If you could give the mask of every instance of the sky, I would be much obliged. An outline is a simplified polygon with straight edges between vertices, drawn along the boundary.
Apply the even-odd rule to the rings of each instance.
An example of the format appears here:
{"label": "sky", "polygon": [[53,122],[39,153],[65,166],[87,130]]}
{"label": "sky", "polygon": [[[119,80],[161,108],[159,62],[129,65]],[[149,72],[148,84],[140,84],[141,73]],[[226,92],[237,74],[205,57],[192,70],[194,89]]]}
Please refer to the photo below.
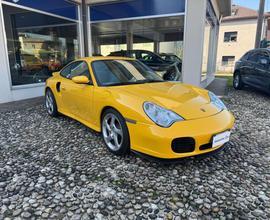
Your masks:
{"label": "sky", "polygon": [[[233,4],[235,4],[251,8],[257,10],[258,10],[259,6],[259,4],[260,0],[233,0]],[[265,0],[265,11],[270,11],[270,0]]]}

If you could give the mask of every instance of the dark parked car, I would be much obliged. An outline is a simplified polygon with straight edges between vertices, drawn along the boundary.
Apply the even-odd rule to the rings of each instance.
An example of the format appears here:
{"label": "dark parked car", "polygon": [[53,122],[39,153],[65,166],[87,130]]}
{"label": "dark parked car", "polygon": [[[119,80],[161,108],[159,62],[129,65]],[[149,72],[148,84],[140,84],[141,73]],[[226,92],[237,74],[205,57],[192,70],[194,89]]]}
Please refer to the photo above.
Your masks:
{"label": "dark parked car", "polygon": [[239,89],[243,88],[244,84],[267,92],[270,93],[270,50],[268,49],[256,49],[248,52],[237,62],[236,63],[235,67],[233,85],[235,89]]}
{"label": "dark parked car", "polygon": [[182,60],[177,56],[175,54],[169,53],[163,53],[159,54],[164,60],[172,62],[178,62],[182,64]]}
{"label": "dark parked car", "polygon": [[155,71],[166,80],[173,81],[181,80],[181,66],[182,64],[177,61],[169,61],[164,59],[159,55],[150,51],[142,50],[120,50],[122,51],[118,51],[110,53],[109,56],[115,56],[128,57],[135,58],[139,60],[148,66]]}

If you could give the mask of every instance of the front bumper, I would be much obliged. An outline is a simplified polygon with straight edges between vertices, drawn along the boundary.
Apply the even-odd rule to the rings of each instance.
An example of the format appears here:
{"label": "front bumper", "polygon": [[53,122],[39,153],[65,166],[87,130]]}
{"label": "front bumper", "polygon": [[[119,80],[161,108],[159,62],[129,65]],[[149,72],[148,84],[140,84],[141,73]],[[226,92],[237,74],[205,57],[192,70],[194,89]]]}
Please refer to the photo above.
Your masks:
{"label": "front bumper", "polygon": [[[218,146],[214,148],[204,149],[206,150],[200,150],[201,145],[211,144],[213,135],[215,135],[233,128],[234,122],[235,120],[232,114],[228,111],[224,111],[212,116],[204,118],[184,121],[174,123],[171,127],[167,128],[163,128],[158,126],[154,124],[136,123],[137,124],[128,123],[128,127],[130,135],[131,150],[147,155],[161,159],[176,159],[196,156],[197,155],[209,153],[218,149],[223,146]],[[184,137],[192,137],[195,141],[195,147],[194,151],[186,153],[177,153],[172,150],[172,141],[177,138],[181,138]]]}
{"label": "front bumper", "polygon": [[224,144],[223,146],[216,148],[215,149],[215,150],[209,152],[205,152],[201,154],[195,155],[192,157],[187,157],[177,158],[169,159],[159,158],[144,154],[133,150],[132,152],[137,155],[147,160],[164,164],[169,164],[185,162],[192,158],[197,159],[204,159],[204,158],[217,155],[218,153],[224,150],[228,147],[228,144]]}

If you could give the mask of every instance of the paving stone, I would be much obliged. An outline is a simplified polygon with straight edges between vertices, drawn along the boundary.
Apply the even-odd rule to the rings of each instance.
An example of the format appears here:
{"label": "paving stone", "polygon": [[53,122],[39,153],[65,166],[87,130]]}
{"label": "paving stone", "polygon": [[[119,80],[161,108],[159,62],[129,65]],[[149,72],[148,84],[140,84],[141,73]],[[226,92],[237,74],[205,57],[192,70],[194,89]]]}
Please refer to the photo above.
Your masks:
{"label": "paving stone", "polygon": [[246,89],[241,91],[229,90],[228,96],[223,100],[236,117],[236,122],[228,148],[216,155],[202,159],[191,159],[179,164],[164,165],[150,162],[132,154],[124,157],[115,157],[107,151],[100,135],[81,124],[63,115],[53,119],[47,115],[43,105],[38,104],[24,109],[0,112],[0,219],[28,218],[75,219],[244,219],[270,219],[270,200],[269,196],[270,180],[269,170],[270,158],[270,97],[258,92]]}

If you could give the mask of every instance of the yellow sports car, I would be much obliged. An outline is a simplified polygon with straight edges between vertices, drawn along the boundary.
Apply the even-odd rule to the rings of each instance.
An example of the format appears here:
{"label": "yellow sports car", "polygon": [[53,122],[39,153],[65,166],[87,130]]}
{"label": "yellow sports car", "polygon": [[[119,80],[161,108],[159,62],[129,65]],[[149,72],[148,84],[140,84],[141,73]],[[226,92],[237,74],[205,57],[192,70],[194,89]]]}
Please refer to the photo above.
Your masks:
{"label": "yellow sports car", "polygon": [[176,82],[165,82],[154,72],[142,63],[134,59],[115,57],[92,57],[76,60],[65,67],[59,72],[54,73],[52,77],[47,80],[45,92],[45,103],[49,115],[54,116],[61,113],[72,118],[101,133],[109,151],[117,155],[124,155],[131,150],[138,153],[160,159],[176,159],[209,153],[223,147],[229,140],[231,130],[234,124],[234,118],[220,99],[211,92],[197,87]]}

